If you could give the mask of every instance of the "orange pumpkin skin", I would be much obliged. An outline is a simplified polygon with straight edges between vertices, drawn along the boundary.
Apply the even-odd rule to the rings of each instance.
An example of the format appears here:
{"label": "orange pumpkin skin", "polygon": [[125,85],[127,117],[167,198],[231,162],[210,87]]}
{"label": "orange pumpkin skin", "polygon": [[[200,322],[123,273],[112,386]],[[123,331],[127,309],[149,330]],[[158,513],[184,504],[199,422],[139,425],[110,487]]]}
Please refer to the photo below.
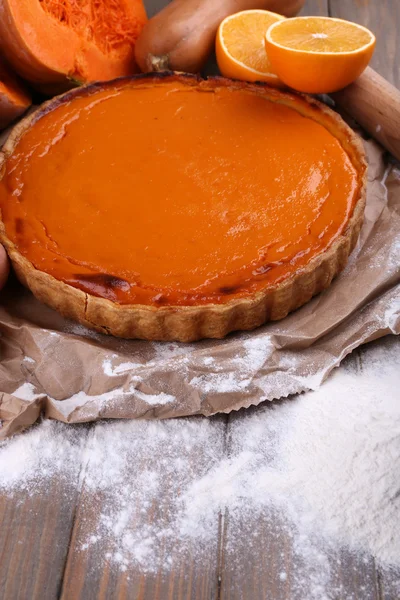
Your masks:
{"label": "orange pumpkin skin", "polygon": [[137,72],[138,68],[134,56],[134,46],[147,18],[142,0],[119,0],[111,4],[109,0],[104,0],[102,6],[104,10],[91,13],[90,9],[91,0],[72,0],[67,8],[54,0],[0,0],[0,48],[9,63],[18,74],[44,93],[53,94],[69,89],[81,83],[99,80],[107,80]]}
{"label": "orange pumpkin skin", "polygon": [[0,130],[5,128],[24,113],[28,109],[31,104],[31,99],[30,95],[23,85],[11,71],[0,60]]}

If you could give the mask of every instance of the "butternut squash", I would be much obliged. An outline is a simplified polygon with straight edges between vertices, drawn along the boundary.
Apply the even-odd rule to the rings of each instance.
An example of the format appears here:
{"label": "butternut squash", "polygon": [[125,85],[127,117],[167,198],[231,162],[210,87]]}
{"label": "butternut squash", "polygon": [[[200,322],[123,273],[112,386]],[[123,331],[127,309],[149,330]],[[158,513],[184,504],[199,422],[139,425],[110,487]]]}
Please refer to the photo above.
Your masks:
{"label": "butternut squash", "polygon": [[147,19],[142,0],[68,0],[68,2],[56,0],[0,0],[0,48],[9,63],[18,74],[39,89],[49,93],[57,93],[82,82],[111,79],[119,76],[131,74],[138,71],[134,56],[134,44]]}
{"label": "butternut squash", "polygon": [[31,104],[31,98],[28,92],[23,85],[7,68],[4,64],[0,62],[0,130],[5,128],[13,121],[23,114],[28,109]]}
{"label": "butternut squash", "polygon": [[147,22],[137,41],[135,51],[136,61],[142,71],[154,71],[171,70],[198,73],[204,65],[213,48],[215,37],[219,24],[226,16],[242,10],[253,9],[261,9],[270,10],[288,16],[294,16],[303,6],[305,0],[174,0]]}

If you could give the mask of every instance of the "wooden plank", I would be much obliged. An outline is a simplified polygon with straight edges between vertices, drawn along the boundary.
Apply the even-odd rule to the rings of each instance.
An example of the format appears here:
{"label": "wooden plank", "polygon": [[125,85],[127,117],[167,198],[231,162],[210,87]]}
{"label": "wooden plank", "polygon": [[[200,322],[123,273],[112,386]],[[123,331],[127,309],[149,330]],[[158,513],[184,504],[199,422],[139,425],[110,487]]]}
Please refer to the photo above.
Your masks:
{"label": "wooden plank", "polygon": [[[328,15],[328,0],[306,0],[305,5],[300,14],[303,15]],[[147,13],[150,18],[158,12],[172,0],[146,0],[145,3]]]}
{"label": "wooden plank", "polygon": [[[327,565],[330,572],[329,588],[326,592],[328,597],[341,598],[353,598],[361,600],[397,600],[400,596],[400,569],[377,570],[373,558],[367,559],[343,549],[335,551],[330,550],[328,564],[318,565],[318,545],[313,547],[316,551],[315,561],[302,561],[301,553],[296,553],[296,547],[284,516],[268,507],[261,515],[241,517],[226,515],[225,519],[220,600],[300,600],[310,597],[310,592],[318,583],[318,571],[323,578]],[[361,348],[352,354],[341,368],[346,368],[356,376],[364,369],[368,368],[368,356],[375,346],[387,353],[388,361],[394,364],[400,352],[400,337],[390,336]],[[227,427],[231,446],[235,444],[235,430],[233,425],[244,416],[240,413],[231,417]],[[250,416],[256,409],[251,409],[246,412],[246,416]],[[327,555],[325,547],[321,546],[321,554]],[[325,596],[322,591],[319,597]]]}
{"label": "wooden plank", "polygon": [[371,66],[383,76],[396,86],[400,88],[400,3],[396,0],[359,0],[355,1],[343,0],[329,0],[330,12],[331,16],[350,20],[366,26],[374,32],[377,38],[377,43]]}
{"label": "wooden plank", "polygon": [[400,597],[400,569],[388,569],[383,571],[381,569],[379,572],[380,600],[398,600]]}
{"label": "wooden plank", "polygon": [[166,6],[169,2],[168,0],[146,0],[144,4],[145,4],[146,10],[149,18],[150,18],[156,14]]}
{"label": "wooden plank", "polygon": [[[287,526],[282,516],[271,511],[255,521],[235,522],[235,544],[234,549],[227,530],[227,543],[232,547],[228,552],[224,550],[224,570],[221,577],[221,600],[302,600],[312,597],[309,591],[319,586],[324,587],[323,580],[326,573],[326,564],[318,564],[318,556],[316,551],[314,564],[305,564],[295,552],[292,539],[287,533]],[[376,573],[373,560],[364,562],[350,553],[344,551],[329,555],[330,581],[326,597],[338,598],[357,598],[361,600],[380,600]],[[324,593],[321,589],[321,595],[316,597],[325,597]],[[396,600],[388,597],[384,600]],[[332,596],[335,590],[338,595]]]}
{"label": "wooden plank", "polygon": [[[78,495],[78,483],[80,467],[79,457],[77,454],[73,471],[66,480],[61,474],[50,481],[43,479],[30,488],[8,495],[3,493],[0,497],[0,594],[2,600],[55,600],[58,596],[64,570],[72,528],[76,503]],[[81,436],[86,435],[82,427]]]}
{"label": "wooden plank", "polygon": [[299,16],[328,16],[328,0],[306,0],[305,4]]}
{"label": "wooden plank", "polygon": [[[180,433],[173,429],[188,420],[170,421],[164,424],[167,437],[163,443],[168,464],[162,468],[159,446],[149,444],[149,438],[145,435],[138,443],[137,423],[131,422],[127,426],[136,442],[135,458],[125,461],[123,481],[129,487],[122,491],[120,475],[115,482],[125,499],[129,496],[129,506],[124,517],[123,533],[138,541],[146,537],[151,540],[157,556],[149,556],[144,565],[135,552],[122,551],[124,564],[122,568],[111,559],[121,547],[113,534],[98,535],[101,539],[92,545],[84,543],[99,531],[99,515],[107,515],[114,524],[117,519],[114,513],[110,516],[110,498],[106,492],[93,492],[84,478],[76,516],[61,594],[61,600],[121,599],[138,600],[212,600],[218,597],[220,518],[215,515],[215,525],[211,522],[211,540],[203,543],[200,555],[197,551],[198,542],[189,540],[183,544],[181,537],[157,535],[159,526],[161,531],[167,531],[175,526],[176,500],[180,493],[179,484],[183,477],[188,478],[189,483],[204,475],[224,454],[227,418],[223,416],[204,420],[189,420],[193,427],[193,438],[187,445],[179,442]],[[153,471],[158,475],[158,489],[153,497],[145,492],[143,497],[129,490],[143,488],[143,473]],[[196,423],[206,428],[213,437],[204,443],[196,440],[198,434]],[[177,475],[172,465],[179,461],[185,471]],[[100,424],[95,426],[95,435],[102,435]],[[90,457],[86,472],[92,471]],[[213,448],[211,458],[209,444],[212,439]]]}
{"label": "wooden plank", "polygon": [[[379,348],[379,352],[386,354],[388,363],[395,364],[395,361],[400,361],[400,336],[388,336],[360,348],[360,360],[362,368],[368,363],[370,353],[375,348]],[[380,595],[380,600],[398,600],[400,597],[400,567],[396,568],[384,569],[378,568],[378,576]]]}
{"label": "wooden plank", "polygon": [[[313,542],[313,554],[308,561],[296,549],[296,537],[292,535],[291,530],[283,515],[267,507],[262,513],[255,516],[249,515],[244,518],[227,515],[224,530],[220,600],[264,600],[268,598],[272,600],[301,600],[310,597],[310,590],[315,588],[328,568],[330,573],[329,582],[320,582],[329,585],[329,590],[334,598],[356,598],[364,600],[379,600],[378,577],[373,559],[366,560],[343,549],[337,551],[327,550],[317,542]],[[346,361],[346,368],[356,375],[361,369],[358,353],[354,352]],[[228,438],[235,444],[235,422],[244,416],[240,413],[231,416],[228,425]],[[325,556],[326,563],[317,564],[319,551]],[[246,412],[247,417],[253,413],[251,409]]]}

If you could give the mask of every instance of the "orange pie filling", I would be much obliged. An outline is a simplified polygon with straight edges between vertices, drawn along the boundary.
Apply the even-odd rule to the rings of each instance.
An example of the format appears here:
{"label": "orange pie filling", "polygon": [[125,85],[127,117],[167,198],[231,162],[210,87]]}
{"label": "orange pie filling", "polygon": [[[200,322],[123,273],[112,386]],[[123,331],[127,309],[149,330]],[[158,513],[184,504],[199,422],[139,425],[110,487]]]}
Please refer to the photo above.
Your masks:
{"label": "orange pie filling", "polygon": [[23,136],[6,164],[6,173],[0,184],[0,206],[7,235],[34,267],[88,293],[123,304],[164,305],[188,305],[225,302],[273,286],[308,264],[312,258],[325,251],[344,230],[355,205],[359,183],[356,170],[339,141],[322,125],[291,108],[246,90],[216,86],[208,89],[178,81],[143,82],[105,87],[76,97],[43,114]]}

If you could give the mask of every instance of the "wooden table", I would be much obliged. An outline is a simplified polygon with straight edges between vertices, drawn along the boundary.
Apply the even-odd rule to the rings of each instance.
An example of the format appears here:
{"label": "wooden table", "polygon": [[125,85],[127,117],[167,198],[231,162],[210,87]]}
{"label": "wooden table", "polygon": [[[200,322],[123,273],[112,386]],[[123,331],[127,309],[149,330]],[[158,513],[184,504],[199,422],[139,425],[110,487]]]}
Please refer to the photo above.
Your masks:
{"label": "wooden table", "polygon": [[[64,480],[55,477],[46,492],[38,497],[23,492],[11,501],[5,497],[0,497],[0,600],[89,600],[93,599],[172,600],[186,599],[199,600],[291,600],[289,586],[283,582],[274,558],[279,553],[284,553],[285,567],[289,581],[297,567],[293,561],[291,541],[282,527],[266,516],[257,525],[259,534],[250,549],[244,532],[240,540],[235,539],[233,550],[228,555],[224,550],[231,541],[230,520],[215,519],[215,535],[218,540],[217,550],[211,554],[200,564],[190,559],[175,565],[173,560],[169,573],[140,573],[130,569],[127,573],[107,566],[101,569],[95,568],[102,552],[78,551],[77,545],[83,531],[88,533],[97,513],[101,508],[85,501],[86,495],[85,485],[67,490]],[[400,87],[400,1],[393,0],[308,0],[303,13],[334,16],[352,20],[365,25],[376,33],[378,41],[372,66],[395,85]],[[337,600],[396,600],[396,594],[390,580],[377,570],[372,559],[366,562],[344,553],[339,557],[338,580],[330,598]],[[363,369],[362,357],[366,350],[362,348],[352,354],[347,363],[356,373]],[[243,417],[243,413],[214,418],[223,421],[227,440],[230,435],[232,423]],[[400,353],[400,339],[394,338],[375,342],[384,345],[396,346]],[[182,456],[196,471],[196,456],[187,456],[182,450]],[[152,10],[162,2],[152,2]],[[221,452],[229,452],[226,443]],[[236,569],[239,560],[242,568]]]}

